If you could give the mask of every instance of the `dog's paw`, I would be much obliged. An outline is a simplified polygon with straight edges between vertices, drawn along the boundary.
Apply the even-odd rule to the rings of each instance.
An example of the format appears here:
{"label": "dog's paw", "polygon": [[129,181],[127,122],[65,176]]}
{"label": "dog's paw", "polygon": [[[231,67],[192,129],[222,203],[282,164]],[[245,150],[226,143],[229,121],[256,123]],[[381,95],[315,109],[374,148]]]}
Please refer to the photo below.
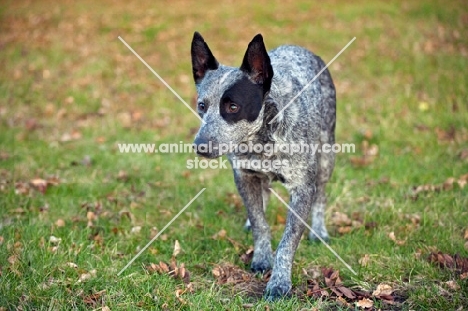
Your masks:
{"label": "dog's paw", "polygon": [[263,274],[268,271],[272,269],[272,266],[271,261],[266,258],[261,260],[256,260],[254,257],[251,264],[251,271],[255,273],[259,273]]}
{"label": "dog's paw", "polygon": [[291,292],[292,285],[290,281],[283,280],[279,279],[277,280],[273,278],[268,282],[268,283],[264,293],[264,298],[268,301],[272,301],[286,297],[290,296]]}

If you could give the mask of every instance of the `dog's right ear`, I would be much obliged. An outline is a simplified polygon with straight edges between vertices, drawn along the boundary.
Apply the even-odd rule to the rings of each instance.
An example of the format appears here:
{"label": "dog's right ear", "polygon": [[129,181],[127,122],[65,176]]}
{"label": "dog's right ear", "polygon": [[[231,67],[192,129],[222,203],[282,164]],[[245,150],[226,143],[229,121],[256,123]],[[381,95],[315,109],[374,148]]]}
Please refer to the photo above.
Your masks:
{"label": "dog's right ear", "polygon": [[242,63],[240,69],[249,75],[253,81],[259,84],[263,85],[263,89],[264,93],[270,90],[271,83],[273,76],[273,71],[270,59],[264,44],[262,34],[257,34],[249,44]]}
{"label": "dog's right ear", "polygon": [[219,66],[218,62],[213,55],[208,46],[201,35],[197,32],[195,32],[193,38],[191,46],[191,51],[192,65],[193,75],[194,79],[197,84],[201,82],[205,75],[208,70],[216,70]]}

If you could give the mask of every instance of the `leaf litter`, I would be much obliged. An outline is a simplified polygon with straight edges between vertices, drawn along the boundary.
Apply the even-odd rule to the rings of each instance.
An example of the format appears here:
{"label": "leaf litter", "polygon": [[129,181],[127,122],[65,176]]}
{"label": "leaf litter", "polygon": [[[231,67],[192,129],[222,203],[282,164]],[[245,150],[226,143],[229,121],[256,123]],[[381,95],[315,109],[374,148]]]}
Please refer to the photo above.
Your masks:
{"label": "leaf litter", "polygon": [[[306,277],[305,284],[293,288],[291,294],[303,300],[311,299],[322,299],[336,303],[349,308],[357,307],[363,309],[373,310],[374,302],[379,301],[387,305],[398,307],[401,303],[402,297],[396,295],[394,290],[389,284],[379,284],[373,292],[361,289],[357,289],[356,286],[350,287],[344,283],[340,276],[340,271],[327,267],[319,269],[312,269],[311,271],[303,269],[304,275]],[[247,271],[231,263],[216,264],[212,270],[212,274],[218,285],[231,285],[236,293],[259,299],[261,298],[271,275],[271,271],[262,276]]]}

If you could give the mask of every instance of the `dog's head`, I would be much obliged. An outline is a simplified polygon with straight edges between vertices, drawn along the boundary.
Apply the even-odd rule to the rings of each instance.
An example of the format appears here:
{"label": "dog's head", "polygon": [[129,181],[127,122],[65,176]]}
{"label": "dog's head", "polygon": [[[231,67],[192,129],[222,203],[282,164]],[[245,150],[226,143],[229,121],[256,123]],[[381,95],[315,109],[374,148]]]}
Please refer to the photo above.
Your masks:
{"label": "dog's head", "polygon": [[[192,42],[191,51],[193,75],[198,93],[197,104],[198,112],[203,121],[195,139],[194,144],[199,155],[210,158],[218,157],[228,152],[225,146],[232,146],[247,141],[251,135],[258,131],[263,123],[264,100],[270,90],[273,74],[273,70],[261,34],[256,35],[249,44],[240,68],[227,67],[219,64],[201,35],[195,31]],[[212,146],[211,150],[203,147]]]}

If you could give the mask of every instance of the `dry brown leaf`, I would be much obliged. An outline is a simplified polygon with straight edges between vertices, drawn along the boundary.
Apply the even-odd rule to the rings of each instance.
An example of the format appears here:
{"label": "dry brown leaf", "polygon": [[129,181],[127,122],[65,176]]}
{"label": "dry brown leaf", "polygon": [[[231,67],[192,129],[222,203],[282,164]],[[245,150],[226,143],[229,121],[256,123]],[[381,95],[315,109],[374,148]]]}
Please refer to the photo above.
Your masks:
{"label": "dry brown leaf", "polygon": [[66,265],[71,268],[76,269],[78,268],[78,265],[72,262],[67,262]]}
{"label": "dry brown leaf", "polygon": [[349,226],[352,224],[352,220],[346,214],[339,212],[335,212],[332,214],[332,218],[331,220],[334,225],[339,226]]}
{"label": "dry brown leaf", "polygon": [[404,240],[400,240],[396,239],[395,234],[393,231],[389,233],[388,236],[394,243],[395,241],[395,244],[400,245],[400,246],[405,244],[406,243],[406,239]]}
{"label": "dry brown leaf", "polygon": [[58,244],[60,243],[62,239],[60,238],[58,238],[54,236],[50,236],[49,241],[52,244]]}
{"label": "dry brown leaf", "polygon": [[16,264],[18,261],[18,256],[16,255],[12,255],[8,257],[7,261],[12,265]]}
{"label": "dry brown leaf", "polygon": [[248,248],[247,251],[246,251],[240,255],[240,260],[246,265],[250,263],[253,258],[253,250],[254,250],[252,246]]}
{"label": "dry brown leaf", "polygon": [[20,195],[28,195],[30,193],[30,189],[29,184],[25,183],[19,182],[17,183],[15,183],[15,194]]}
{"label": "dry brown leaf", "polygon": [[440,142],[447,142],[452,141],[455,139],[456,133],[455,127],[452,125],[449,129],[445,130],[438,127],[435,128],[435,130],[437,137]]}
{"label": "dry brown leaf", "polygon": [[181,253],[182,249],[178,240],[175,240],[173,253],[172,255],[174,258]]}
{"label": "dry brown leaf", "polygon": [[62,136],[60,138],[60,142],[67,142],[74,141],[78,140],[82,138],[82,133],[77,130],[73,130],[72,132],[68,133],[69,132],[62,134]]}
{"label": "dry brown leaf", "polygon": [[122,181],[126,181],[130,178],[129,177],[126,171],[122,170],[121,169],[118,173],[117,178],[117,180]]}
{"label": "dry brown leaf", "polygon": [[216,239],[221,239],[221,240],[225,238],[227,234],[227,231],[225,229],[221,229],[221,230],[213,235],[212,238],[213,239],[218,240]]}
{"label": "dry brown leaf", "polygon": [[160,260],[159,266],[161,270],[160,271],[164,273],[168,273],[170,271],[169,266],[165,263],[161,261]]}
{"label": "dry brown leaf", "polygon": [[45,193],[46,190],[48,185],[47,180],[45,180],[40,178],[36,178],[31,180],[30,181],[30,185],[35,189],[42,193]]}
{"label": "dry brown leaf", "polygon": [[468,228],[466,229],[465,230],[464,235],[464,239],[467,240],[468,240]]}
{"label": "dry brown leaf", "polygon": [[468,272],[468,257],[462,257],[457,254],[453,255],[454,256],[440,252],[436,253],[430,253],[428,261],[439,264],[439,267],[444,268],[455,271],[461,274]]}
{"label": "dry brown leaf", "polygon": [[130,232],[131,234],[135,234],[135,235],[140,233],[142,228],[141,226],[135,226],[131,228]]}
{"label": "dry brown leaf", "polygon": [[65,225],[65,221],[62,219],[58,219],[55,223],[56,226],[59,227],[64,227]]}
{"label": "dry brown leaf", "polygon": [[383,284],[379,284],[376,289],[372,294],[372,295],[376,297],[384,296],[391,296],[393,292],[393,288],[390,285],[381,283]]}
{"label": "dry brown leaf", "polygon": [[361,266],[366,267],[367,267],[368,264],[370,260],[370,256],[367,254],[365,254],[362,258],[358,259],[360,260],[358,261]]}
{"label": "dry brown leaf", "polygon": [[355,299],[356,297],[356,296],[353,292],[353,291],[349,289],[344,286],[340,285],[342,286],[337,286],[337,289],[342,293],[349,299]]}
{"label": "dry brown leaf", "polygon": [[449,288],[454,291],[456,291],[460,289],[460,285],[455,281],[451,280],[444,283],[449,287],[447,288]]}
{"label": "dry brown leaf", "polygon": [[373,302],[372,300],[367,298],[364,298],[356,302],[356,305],[357,307],[365,309],[366,308],[372,308],[374,303]]}
{"label": "dry brown leaf", "polygon": [[212,269],[212,273],[215,278],[217,278],[221,276],[221,268],[218,266],[217,266]]}
{"label": "dry brown leaf", "polygon": [[227,205],[234,207],[239,210],[242,208],[243,204],[241,199],[240,196],[234,193],[227,193],[227,195],[225,199],[225,202],[229,204]]}
{"label": "dry brown leaf", "polygon": [[[102,297],[106,292],[106,290],[102,290],[95,293],[89,294],[91,295],[82,296],[84,304],[91,305],[95,307],[96,307],[102,303]],[[102,310],[104,309],[103,307]]]}
{"label": "dry brown leaf", "polygon": [[96,216],[94,212],[90,211],[88,211],[87,214],[87,218],[88,222],[87,225],[88,227],[92,227],[93,225],[93,221],[96,220]]}
{"label": "dry brown leaf", "polygon": [[92,278],[96,276],[97,272],[98,271],[94,269],[86,273],[82,273],[79,278],[78,283],[81,283],[87,281]]}
{"label": "dry brown leaf", "polygon": [[236,284],[244,282],[248,282],[252,280],[252,275],[244,270],[234,265],[230,264],[221,264],[213,268],[212,271],[213,276],[217,279],[217,284]]}

